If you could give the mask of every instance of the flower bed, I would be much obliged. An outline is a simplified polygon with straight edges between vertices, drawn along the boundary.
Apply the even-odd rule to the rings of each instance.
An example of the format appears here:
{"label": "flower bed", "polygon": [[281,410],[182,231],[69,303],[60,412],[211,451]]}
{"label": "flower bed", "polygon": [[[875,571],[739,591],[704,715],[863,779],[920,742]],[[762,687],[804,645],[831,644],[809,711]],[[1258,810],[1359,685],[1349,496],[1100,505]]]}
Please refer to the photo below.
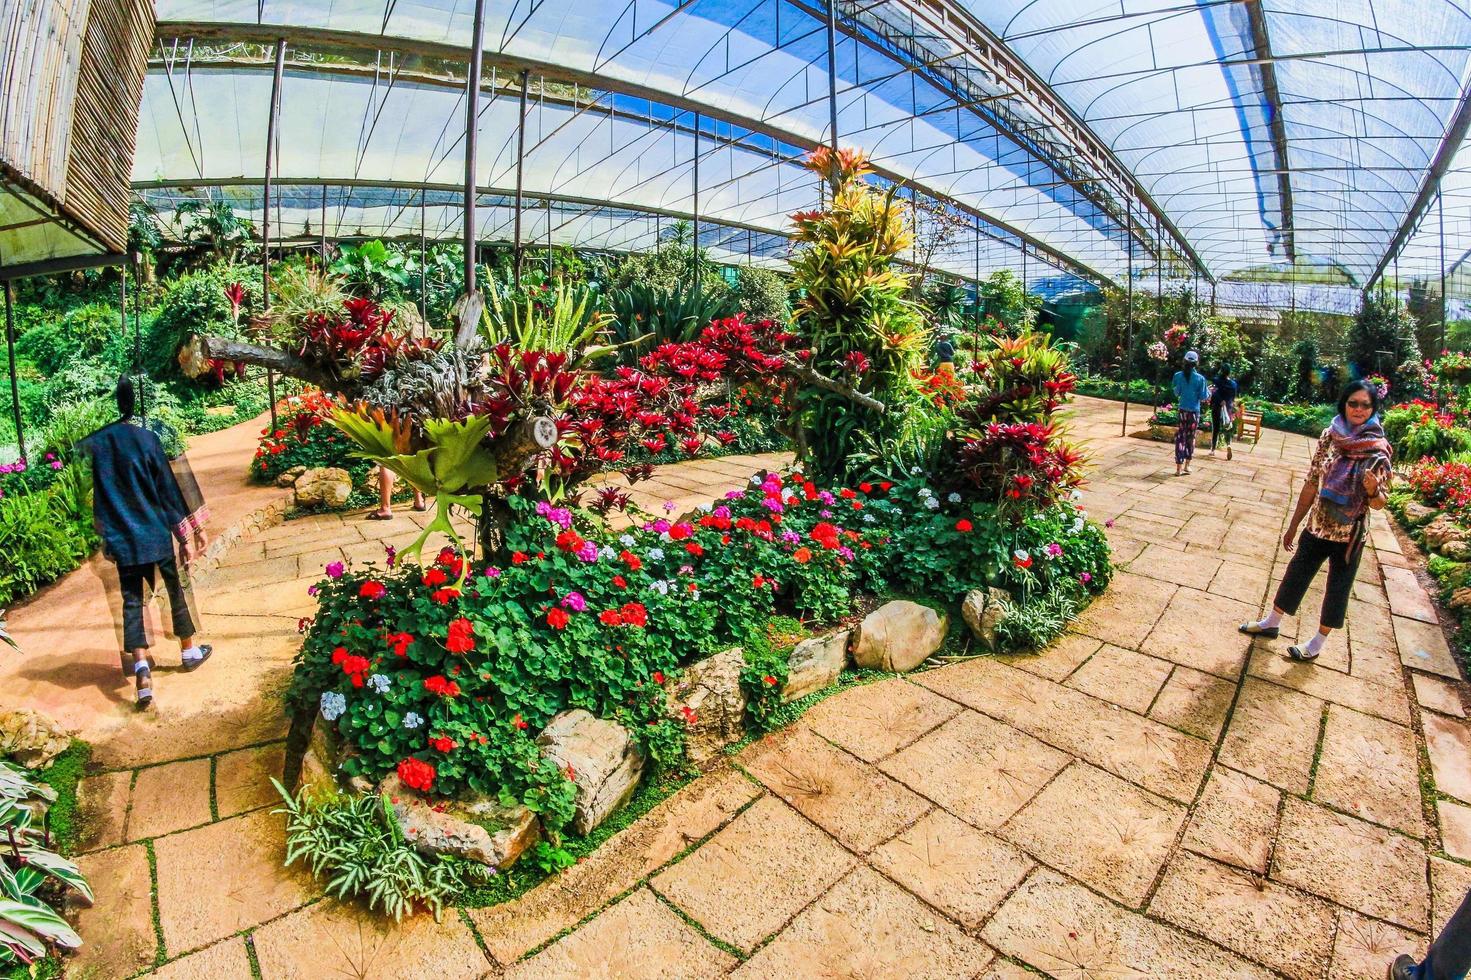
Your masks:
{"label": "flower bed", "polygon": [[753,727],[779,707],[788,678],[790,652],[762,640],[773,617],[798,616],[810,627],[837,624],[873,597],[898,593],[939,597],[953,609],[969,591],[1000,586],[1013,595],[1019,620],[1031,599],[1066,593],[1077,607],[1106,585],[1111,571],[1103,532],[1066,499],[1020,520],[1002,518],[996,505],[965,501],[958,492],[931,489],[917,476],[827,491],[795,475],[768,474],[691,520],[654,519],[619,535],[568,509],[527,502],[508,563],[467,569],[448,548],[427,568],[405,565],[330,566],[318,590],[321,612],[303,625],[306,636],[289,697],[295,707],[317,707],[349,746],[344,771],[375,782],[393,773],[403,785],[438,796],[486,795],[530,808],[553,835],[572,819],[576,774],[556,765],[537,747],[536,735],[571,708],[624,725],[655,770],[683,766],[686,737],[702,720],[690,706],[672,706],[670,695],[682,669],[720,650],[745,645],[741,681]]}
{"label": "flower bed", "polygon": [[1464,669],[1471,664],[1471,462],[1438,462],[1426,460],[1414,466],[1404,486],[1390,493],[1389,506],[1405,529],[1428,554],[1427,569],[1441,586],[1440,598],[1459,623],[1454,645]]}

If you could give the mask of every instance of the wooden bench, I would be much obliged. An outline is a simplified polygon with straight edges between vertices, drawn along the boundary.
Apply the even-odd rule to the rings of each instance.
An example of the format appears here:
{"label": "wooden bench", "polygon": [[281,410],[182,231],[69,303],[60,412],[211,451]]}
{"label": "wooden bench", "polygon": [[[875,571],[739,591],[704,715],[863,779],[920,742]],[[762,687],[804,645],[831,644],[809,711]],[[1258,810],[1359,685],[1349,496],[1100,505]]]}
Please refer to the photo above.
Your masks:
{"label": "wooden bench", "polygon": [[1261,435],[1263,412],[1249,409],[1243,405],[1237,412],[1236,421],[1236,437],[1240,439],[1249,436],[1253,442],[1258,441]]}

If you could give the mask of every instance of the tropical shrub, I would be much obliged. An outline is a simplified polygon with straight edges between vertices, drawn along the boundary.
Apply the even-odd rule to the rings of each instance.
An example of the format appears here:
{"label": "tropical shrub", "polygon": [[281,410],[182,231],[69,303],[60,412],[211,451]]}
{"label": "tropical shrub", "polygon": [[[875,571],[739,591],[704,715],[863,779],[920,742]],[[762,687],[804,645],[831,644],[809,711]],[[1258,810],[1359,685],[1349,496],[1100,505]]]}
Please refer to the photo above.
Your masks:
{"label": "tropical shrub", "polygon": [[70,512],[73,504],[59,503],[48,490],[9,495],[0,500],[0,553],[7,557],[0,565],[0,605],[27,595],[77,567],[95,548],[90,511],[82,517]]}
{"label": "tropical shrub", "polygon": [[[1416,335],[1416,322],[1406,307],[1396,298],[1383,298],[1368,292],[1349,331],[1347,342],[1347,356],[1356,377],[1382,369],[1395,390],[1404,395],[1417,394],[1413,381],[1402,376],[1402,366],[1408,362],[1418,365],[1422,359]],[[1388,364],[1381,364],[1382,352],[1388,352]]]}
{"label": "tropical shrub", "polygon": [[645,282],[635,282],[627,287],[611,291],[606,298],[615,324],[614,334],[619,344],[628,344],[622,355],[626,363],[632,363],[641,352],[666,344],[692,341],[713,321],[734,315],[738,311],[728,294],[707,292],[700,286],[676,285],[666,290]]}
{"label": "tropical shrub", "polygon": [[93,900],[92,890],[75,864],[52,851],[53,843],[45,818],[37,815],[38,806],[56,801],[55,791],[35,781],[25,769],[0,760],[0,835],[4,842],[0,847],[0,966],[33,963],[58,947],[75,950],[83,940],[48,903],[50,886],[76,891],[89,903]]}
{"label": "tropical shrub", "polygon": [[805,445],[810,473],[825,480],[837,480],[877,460],[890,459],[905,437],[911,413],[923,415],[927,405],[915,380],[929,346],[929,333],[918,307],[908,298],[911,276],[898,270],[896,259],[912,242],[912,231],[894,197],[897,185],[882,193],[863,180],[872,171],[861,151],[834,151],[824,146],[813,151],[805,165],[826,180],[829,192],[826,210],[795,213],[797,253],[792,261],[794,285],[802,292],[792,319],[804,344],[809,347],[808,366],[827,377],[844,378],[851,388],[884,404],[884,412],[862,405],[843,393],[805,384],[795,393],[801,428],[810,435]]}
{"label": "tropical shrub", "polygon": [[1414,462],[1426,459],[1441,461],[1471,449],[1471,431],[1458,424],[1454,416],[1440,410],[1431,403],[1417,402],[1398,405],[1384,413],[1385,432],[1395,449],[1397,459],[1404,462]]}
{"label": "tropical shrub", "polygon": [[443,855],[423,856],[406,839],[387,800],[378,795],[313,797],[305,793],[294,798],[272,779],[285,804],[273,812],[286,815],[286,866],[301,861],[317,877],[327,879],[325,891],[336,899],[366,898],[369,909],[380,909],[397,921],[420,905],[428,906],[438,920],[446,903],[452,903],[465,889],[488,882],[495,870],[478,863]]}
{"label": "tropical shrub", "polygon": [[791,312],[787,279],[779,273],[758,267],[741,267],[736,274],[736,284],[731,294],[730,305],[738,312],[755,321],[770,320],[785,323]]}
{"label": "tropical shrub", "polygon": [[261,306],[261,270],[255,266],[235,266],[222,264],[207,267],[180,277],[169,286],[143,343],[143,367],[154,378],[177,377],[181,371],[177,356],[191,336],[207,334],[238,338],[243,325]]}

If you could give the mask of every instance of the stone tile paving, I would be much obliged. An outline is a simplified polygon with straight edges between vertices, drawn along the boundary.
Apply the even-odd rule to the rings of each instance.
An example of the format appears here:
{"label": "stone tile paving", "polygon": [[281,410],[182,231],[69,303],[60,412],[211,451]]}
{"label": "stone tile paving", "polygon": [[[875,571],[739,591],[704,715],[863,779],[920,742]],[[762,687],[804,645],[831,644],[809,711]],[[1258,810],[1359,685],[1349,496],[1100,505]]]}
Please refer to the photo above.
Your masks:
{"label": "stone tile paving", "polygon": [[[1464,721],[1465,690],[1415,566],[1382,520],[1371,540],[1347,628],[1311,667],[1283,660],[1287,640],[1249,642],[1233,626],[1262,607],[1285,565],[1279,542],[1287,504],[1305,467],[1310,439],[1270,431],[1230,463],[1198,456],[1194,476],[1175,479],[1168,446],[1119,437],[1120,405],[1082,398],[1071,427],[1093,453],[1090,514],[1106,520],[1122,569],[1110,591],[1041,656],[976,659],[848,690],[674,795],[579,864],[508,905],[389,924],[321,898],[315,883],[279,868],[282,844],[264,779],[279,768],[281,722],[268,699],[286,676],[304,589],[325,560],[372,557],[417,530],[409,514],[388,525],[329,515],[252,535],[199,587],[210,623],[259,666],[163,676],[171,699],[192,678],[235,688],[221,725],[192,717],[189,735],[130,719],[99,754],[107,770],[85,780],[88,866],[106,902],[79,915],[88,945],[76,972],[129,977],[162,963],[156,977],[387,977],[971,977],[1011,980],[1027,976],[1379,977],[1392,954],[1420,949],[1471,884],[1471,726]],[[689,510],[774,457],[683,464],[632,491],[643,508]]]}

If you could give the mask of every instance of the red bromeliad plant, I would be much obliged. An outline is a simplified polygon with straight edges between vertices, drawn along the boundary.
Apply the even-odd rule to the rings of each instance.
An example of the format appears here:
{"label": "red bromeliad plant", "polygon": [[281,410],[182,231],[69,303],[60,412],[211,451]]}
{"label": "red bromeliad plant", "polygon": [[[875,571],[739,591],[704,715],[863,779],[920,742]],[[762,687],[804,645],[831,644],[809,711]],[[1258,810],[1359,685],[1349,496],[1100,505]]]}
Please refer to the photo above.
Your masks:
{"label": "red bromeliad plant", "polygon": [[368,299],[354,298],[346,300],[340,314],[311,313],[301,323],[297,355],[309,364],[342,381],[368,382],[381,375],[390,360],[414,358],[439,347],[440,341],[414,338],[392,331],[393,312]]}
{"label": "red bromeliad plant", "polygon": [[1083,482],[1082,454],[1062,439],[1053,424],[1036,422],[992,423],[962,442],[957,459],[959,475],[972,489],[984,495],[994,493],[1001,511],[1013,514],[1027,514],[1053,506]]}

